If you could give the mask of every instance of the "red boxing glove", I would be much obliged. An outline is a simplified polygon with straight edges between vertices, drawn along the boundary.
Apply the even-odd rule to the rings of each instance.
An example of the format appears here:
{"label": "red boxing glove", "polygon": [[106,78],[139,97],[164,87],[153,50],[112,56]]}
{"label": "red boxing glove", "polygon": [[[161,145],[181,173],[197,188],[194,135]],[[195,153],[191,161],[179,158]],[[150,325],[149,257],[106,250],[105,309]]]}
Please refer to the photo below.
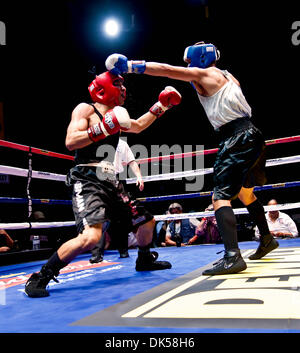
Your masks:
{"label": "red boxing glove", "polygon": [[116,133],[120,130],[120,125],[113,111],[114,110],[109,110],[105,115],[102,121],[92,126],[87,130],[88,132],[89,137],[93,142],[97,142],[100,140],[104,139],[106,136],[115,134]]}
{"label": "red boxing glove", "polygon": [[160,93],[159,98],[159,100],[163,106],[168,108],[169,109],[175,105],[176,105],[180,104],[181,100],[181,96],[179,92],[173,87],[172,86],[168,86]]}
{"label": "red boxing glove", "polygon": [[167,110],[174,106],[174,105],[178,105],[181,101],[181,96],[179,92],[173,87],[172,86],[168,86],[160,93],[159,97],[159,101],[153,105],[150,109],[150,112],[159,117]]}
{"label": "red boxing glove", "polygon": [[87,130],[89,138],[94,142],[96,142],[103,139],[107,136],[112,135],[118,133],[120,129],[124,130],[128,130],[131,125],[131,121],[126,109],[118,106],[106,112],[104,116],[103,120],[96,124],[92,126]]}

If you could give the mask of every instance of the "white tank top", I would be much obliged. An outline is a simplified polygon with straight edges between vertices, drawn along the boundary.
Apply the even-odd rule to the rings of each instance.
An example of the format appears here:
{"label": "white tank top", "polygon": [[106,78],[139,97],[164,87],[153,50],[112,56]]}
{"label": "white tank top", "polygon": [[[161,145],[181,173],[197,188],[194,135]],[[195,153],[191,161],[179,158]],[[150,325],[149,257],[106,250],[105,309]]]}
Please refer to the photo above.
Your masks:
{"label": "white tank top", "polygon": [[214,95],[207,97],[201,95],[197,92],[200,101],[205,111],[210,122],[215,130],[225,124],[238,118],[245,117],[251,117],[251,108],[247,102],[243,94],[241,89],[232,79],[229,74],[227,70],[221,70],[222,74],[228,79],[228,82],[217,92]]}

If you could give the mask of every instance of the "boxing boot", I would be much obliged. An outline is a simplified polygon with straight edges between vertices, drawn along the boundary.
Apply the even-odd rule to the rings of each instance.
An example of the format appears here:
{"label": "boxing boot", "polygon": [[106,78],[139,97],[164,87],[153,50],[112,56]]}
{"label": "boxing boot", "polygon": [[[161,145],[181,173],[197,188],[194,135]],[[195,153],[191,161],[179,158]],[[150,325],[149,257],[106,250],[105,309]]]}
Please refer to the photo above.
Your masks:
{"label": "boxing boot", "polygon": [[100,253],[96,253],[94,254],[93,254],[91,258],[89,260],[90,263],[99,263],[103,261],[103,255]]}
{"label": "boxing boot", "polygon": [[249,256],[250,261],[251,260],[255,260],[259,259],[263,257],[270,252],[275,249],[279,246],[279,243],[275,240],[271,234],[267,234],[269,235],[261,236],[260,239],[260,243],[255,253]]}
{"label": "boxing boot", "polygon": [[45,289],[52,278],[55,282],[59,282],[56,278],[57,275],[58,277],[58,271],[56,274],[46,263],[41,269],[41,271],[37,273],[33,273],[27,281],[25,287],[25,292],[27,296],[35,298],[38,297],[44,297],[49,296],[49,292]]}
{"label": "boxing boot", "polygon": [[224,257],[215,263],[214,263],[212,268],[206,270],[201,274],[204,275],[210,276],[217,275],[221,275],[232,274],[240,272],[246,269],[248,267],[242,257],[239,249],[234,249],[232,250],[225,250],[225,254]]}
{"label": "boxing boot", "polygon": [[152,252],[143,252],[139,251],[138,253],[138,257],[136,261],[136,271],[151,271],[169,269],[173,266],[167,261],[156,261],[158,257],[158,253],[154,251]]}

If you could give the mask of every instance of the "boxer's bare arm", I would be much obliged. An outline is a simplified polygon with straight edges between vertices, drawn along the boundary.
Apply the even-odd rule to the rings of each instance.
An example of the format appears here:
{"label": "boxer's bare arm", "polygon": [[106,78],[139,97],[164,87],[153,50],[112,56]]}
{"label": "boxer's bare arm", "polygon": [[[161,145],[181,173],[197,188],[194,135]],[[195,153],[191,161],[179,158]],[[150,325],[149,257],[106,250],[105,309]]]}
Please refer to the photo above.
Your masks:
{"label": "boxer's bare arm", "polygon": [[144,130],[148,128],[157,118],[163,116],[164,112],[176,105],[180,104],[181,100],[181,96],[179,92],[175,88],[171,86],[167,86],[159,95],[158,100],[149,110],[149,111],[144,114],[136,120],[131,119],[131,127],[127,131],[135,133],[139,133]]}
{"label": "boxer's bare arm", "polygon": [[204,89],[208,95],[212,95],[224,85],[227,81],[223,74],[216,67],[212,67],[205,69],[194,67],[188,67],[174,66],[167,64],[152,62],[146,62],[146,68],[144,73],[153,76],[160,76],[183,81],[196,83],[197,84],[204,88]]}
{"label": "boxer's bare arm", "polygon": [[137,133],[135,134],[137,134],[148,128],[157,118],[155,115],[150,112],[147,112],[144,114],[136,120],[132,119],[131,120],[131,125],[130,129],[125,132]]}
{"label": "boxer's bare arm", "polygon": [[89,126],[89,117],[93,112],[93,108],[89,105],[85,103],[81,103],[73,110],[70,123],[67,129],[67,133],[65,141],[65,144],[68,150],[72,151],[73,150],[85,147],[91,144],[92,142],[88,135],[87,130]]}
{"label": "boxer's bare arm", "polygon": [[146,62],[146,68],[144,73],[153,76],[158,76],[167,77],[173,79],[185,81],[189,82],[192,81],[202,79],[207,75],[206,70],[197,68],[188,68],[179,66],[175,66],[163,63],[151,62]]}

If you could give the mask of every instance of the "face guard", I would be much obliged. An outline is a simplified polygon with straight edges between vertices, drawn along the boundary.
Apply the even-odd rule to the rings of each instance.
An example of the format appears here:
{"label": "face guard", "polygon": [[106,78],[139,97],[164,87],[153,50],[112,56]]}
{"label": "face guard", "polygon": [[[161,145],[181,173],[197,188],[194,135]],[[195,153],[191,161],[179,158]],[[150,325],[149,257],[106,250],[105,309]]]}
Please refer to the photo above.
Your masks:
{"label": "face guard", "polygon": [[125,101],[126,95],[126,90],[122,90],[121,87],[124,81],[123,77],[119,75],[114,75],[107,71],[97,76],[91,83],[88,88],[92,99],[94,102],[98,102],[105,105],[110,106],[115,106],[120,105],[120,100],[121,94]]}
{"label": "face guard", "polygon": [[196,44],[192,46],[187,47],[185,50],[184,54],[184,58],[183,58],[185,62],[189,63],[189,67],[196,67],[203,68],[203,69],[208,67],[214,62],[218,60],[219,60],[220,54],[220,53],[213,44],[206,44],[202,43],[200,44]]}

